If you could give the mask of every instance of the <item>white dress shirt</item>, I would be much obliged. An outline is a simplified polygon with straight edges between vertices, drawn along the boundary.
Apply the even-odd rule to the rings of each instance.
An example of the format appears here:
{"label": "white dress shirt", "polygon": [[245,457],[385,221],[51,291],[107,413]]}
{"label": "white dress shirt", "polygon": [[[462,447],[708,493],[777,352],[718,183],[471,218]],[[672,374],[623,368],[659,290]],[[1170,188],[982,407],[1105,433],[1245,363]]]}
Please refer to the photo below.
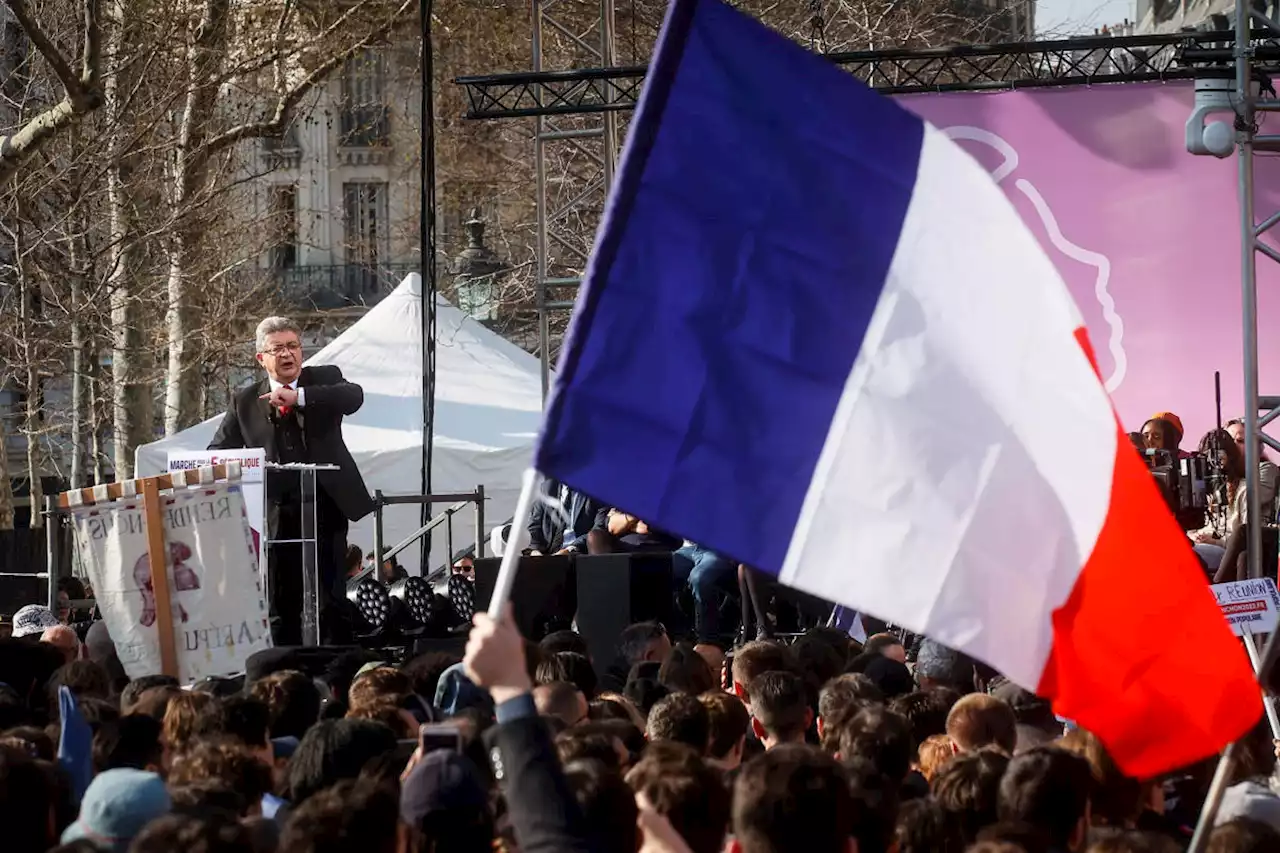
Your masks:
{"label": "white dress shirt", "polygon": [[282,387],[287,387],[297,392],[297,397],[296,406],[300,408],[305,407],[305,388],[298,387],[297,380],[287,383],[282,383],[273,378],[269,377],[270,388],[273,392]]}

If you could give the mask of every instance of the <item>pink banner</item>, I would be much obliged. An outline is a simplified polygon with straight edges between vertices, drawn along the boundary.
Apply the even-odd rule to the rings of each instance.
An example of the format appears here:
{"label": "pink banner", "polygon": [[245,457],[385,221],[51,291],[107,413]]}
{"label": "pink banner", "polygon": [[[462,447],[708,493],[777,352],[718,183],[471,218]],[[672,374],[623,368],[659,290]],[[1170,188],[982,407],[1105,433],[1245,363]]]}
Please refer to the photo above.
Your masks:
{"label": "pink banner", "polygon": [[[1184,449],[1193,449],[1214,420],[1213,371],[1222,373],[1224,419],[1242,415],[1241,229],[1237,198],[1237,160],[1191,155],[1185,151],[1185,125],[1194,101],[1190,82],[1165,84],[1120,85],[982,94],[964,93],[904,97],[903,104],[956,138],[990,170],[1058,266],[1085,317],[1101,371],[1126,428],[1135,431],[1156,411],[1173,411],[1185,424]],[[1261,394],[1280,394],[1280,335],[1271,334],[1270,323],[1280,320],[1280,265],[1258,256]],[[1257,205],[1259,220],[1280,209],[1280,161],[1259,156]]]}

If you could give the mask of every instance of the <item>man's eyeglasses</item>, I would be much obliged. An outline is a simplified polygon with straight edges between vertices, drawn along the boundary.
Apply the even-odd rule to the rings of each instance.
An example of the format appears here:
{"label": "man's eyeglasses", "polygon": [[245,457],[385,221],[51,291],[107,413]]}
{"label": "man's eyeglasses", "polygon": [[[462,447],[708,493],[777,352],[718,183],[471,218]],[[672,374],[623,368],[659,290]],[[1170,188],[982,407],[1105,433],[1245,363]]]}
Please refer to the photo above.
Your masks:
{"label": "man's eyeglasses", "polygon": [[276,346],[261,350],[262,353],[278,357],[288,352],[293,353],[297,353],[301,351],[301,344],[297,342],[290,342],[290,343]]}

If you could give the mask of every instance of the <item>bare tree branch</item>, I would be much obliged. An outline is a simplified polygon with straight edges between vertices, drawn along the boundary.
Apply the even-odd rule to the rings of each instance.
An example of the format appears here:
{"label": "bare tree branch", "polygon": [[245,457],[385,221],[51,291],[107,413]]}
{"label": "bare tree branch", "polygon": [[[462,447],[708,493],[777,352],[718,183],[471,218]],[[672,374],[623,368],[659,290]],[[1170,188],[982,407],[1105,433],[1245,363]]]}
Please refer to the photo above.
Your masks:
{"label": "bare tree branch", "polygon": [[98,108],[103,101],[100,87],[101,67],[99,20],[99,0],[83,0],[83,15],[85,28],[81,75],[75,75],[70,62],[34,18],[26,0],[4,0],[27,37],[49,65],[64,88],[65,95],[60,102],[38,114],[11,136],[0,136],[0,183],[12,176],[25,161],[43,145],[79,121],[81,117]]}
{"label": "bare tree branch", "polygon": [[[248,122],[233,127],[211,138],[192,157],[203,161],[221,149],[246,139],[279,135],[283,132],[299,102],[318,84],[324,82],[333,71],[365,49],[383,40],[399,27],[408,21],[408,14],[417,4],[416,0],[404,0],[384,25],[371,31],[343,51],[331,55],[293,86],[281,93],[272,116],[268,121]],[[352,8],[322,34],[321,39],[334,32],[358,6]]]}

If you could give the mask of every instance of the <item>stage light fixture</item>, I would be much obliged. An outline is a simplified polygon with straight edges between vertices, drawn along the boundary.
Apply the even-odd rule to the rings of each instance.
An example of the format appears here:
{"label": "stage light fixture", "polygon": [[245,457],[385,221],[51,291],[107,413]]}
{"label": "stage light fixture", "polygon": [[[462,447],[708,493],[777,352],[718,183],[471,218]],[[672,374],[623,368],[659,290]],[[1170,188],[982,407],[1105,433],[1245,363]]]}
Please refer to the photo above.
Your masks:
{"label": "stage light fixture", "polygon": [[429,625],[434,615],[435,605],[433,590],[425,579],[415,576],[402,579],[393,584],[390,589],[389,596],[402,602],[407,613],[418,625],[424,626]]}

